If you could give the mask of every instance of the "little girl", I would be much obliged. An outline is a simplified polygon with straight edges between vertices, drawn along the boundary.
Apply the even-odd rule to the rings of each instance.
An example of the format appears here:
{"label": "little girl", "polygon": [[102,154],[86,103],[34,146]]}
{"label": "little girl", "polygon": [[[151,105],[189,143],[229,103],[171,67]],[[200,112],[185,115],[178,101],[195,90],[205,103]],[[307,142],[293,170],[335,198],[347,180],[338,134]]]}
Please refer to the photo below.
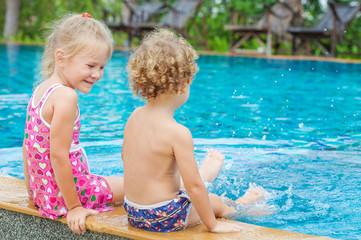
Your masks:
{"label": "little girl", "polygon": [[102,177],[90,173],[85,152],[79,143],[80,115],[78,104],[77,90],[83,93],[89,93],[94,84],[103,77],[104,68],[111,56],[113,49],[113,40],[110,31],[100,22],[94,19],[88,14],[68,15],[57,23],[48,38],[42,62],[42,69],[45,80],[36,88],[28,104],[23,147],[23,152],[25,179],[29,194],[33,199],[34,205],[38,207],[40,215],[53,219],[67,217],[68,226],[76,233],[85,232],[85,220],[87,216],[103,211],[110,211],[109,203],[123,200],[123,177]]}

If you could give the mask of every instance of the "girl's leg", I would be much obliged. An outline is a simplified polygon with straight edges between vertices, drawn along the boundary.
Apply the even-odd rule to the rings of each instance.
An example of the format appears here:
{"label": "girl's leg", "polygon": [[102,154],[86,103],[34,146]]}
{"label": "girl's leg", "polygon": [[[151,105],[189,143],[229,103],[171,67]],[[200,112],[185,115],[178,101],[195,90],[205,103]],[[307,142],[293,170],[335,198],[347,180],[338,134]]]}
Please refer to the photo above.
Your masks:
{"label": "girl's leg", "polygon": [[109,176],[103,176],[107,181],[113,194],[113,198],[112,203],[120,202],[124,200],[124,179],[123,177]]}

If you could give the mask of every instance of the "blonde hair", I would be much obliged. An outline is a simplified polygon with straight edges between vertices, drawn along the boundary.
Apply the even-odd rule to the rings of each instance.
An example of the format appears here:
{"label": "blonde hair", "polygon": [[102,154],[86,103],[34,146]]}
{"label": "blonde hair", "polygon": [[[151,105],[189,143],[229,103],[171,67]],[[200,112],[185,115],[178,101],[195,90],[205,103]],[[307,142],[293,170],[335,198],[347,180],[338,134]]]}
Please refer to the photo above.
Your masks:
{"label": "blonde hair", "polygon": [[87,51],[91,52],[103,50],[105,45],[107,48],[107,52],[110,59],[113,49],[113,38],[111,32],[104,24],[97,20],[78,14],[68,14],[60,20],[55,22],[50,29],[51,30],[48,35],[42,59],[42,73],[43,79],[47,79],[54,73],[55,63],[55,52],[61,48],[65,53],[64,58],[68,58],[70,59],[81,51]]}
{"label": "blonde hair", "polygon": [[152,32],[144,38],[141,44],[135,52],[130,57],[127,68],[129,76],[130,85],[133,89],[133,93],[147,100],[153,99],[162,94],[180,94],[187,85],[191,84],[194,74],[199,70],[195,61],[198,57],[198,54],[184,38],[165,28],[160,28]]}

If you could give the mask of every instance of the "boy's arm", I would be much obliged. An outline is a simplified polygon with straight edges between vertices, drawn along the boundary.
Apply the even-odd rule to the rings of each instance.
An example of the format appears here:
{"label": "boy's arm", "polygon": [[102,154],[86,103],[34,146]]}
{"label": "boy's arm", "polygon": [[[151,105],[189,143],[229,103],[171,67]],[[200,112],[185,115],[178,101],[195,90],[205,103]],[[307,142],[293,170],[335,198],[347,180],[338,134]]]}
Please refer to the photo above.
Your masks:
{"label": "boy's arm", "polygon": [[185,126],[181,126],[176,128],[176,132],[177,136],[174,141],[173,148],[177,164],[186,189],[191,199],[193,204],[199,215],[202,221],[207,227],[210,231],[216,227],[217,223],[214,213],[212,209],[207,190],[200,176],[194,155],[194,149],[192,136],[189,130]]}
{"label": "boy's arm", "polygon": [[30,199],[32,199],[32,196],[30,191],[30,187],[29,172],[27,159],[26,155],[25,146],[25,139],[24,139],[22,148],[23,160],[24,175],[25,181],[26,186],[28,194]]}

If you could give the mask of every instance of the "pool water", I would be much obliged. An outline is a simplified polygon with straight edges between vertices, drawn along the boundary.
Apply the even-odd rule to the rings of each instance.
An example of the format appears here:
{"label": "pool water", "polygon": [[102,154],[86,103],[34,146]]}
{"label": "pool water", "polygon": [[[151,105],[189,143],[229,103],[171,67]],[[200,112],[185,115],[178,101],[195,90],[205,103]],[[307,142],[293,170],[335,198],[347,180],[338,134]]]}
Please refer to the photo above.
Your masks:
{"label": "pool water", "polygon": [[[176,112],[175,118],[190,129],[193,134],[197,161],[201,163],[208,149],[215,148],[226,155],[225,164],[217,179],[207,186],[209,191],[235,199],[245,192],[251,182],[262,186],[268,191],[267,202],[274,214],[263,217],[239,217],[235,219],[268,227],[341,239],[361,239],[361,153],[361,80],[361,64],[350,64],[309,61],[275,60],[221,56],[202,56],[197,60],[200,70],[191,87],[191,94],[187,103]],[[121,149],[124,126],[133,109],[145,103],[132,96],[127,84],[126,65],[129,52],[116,51],[108,64],[103,78],[88,95],[79,94],[82,126],[80,138],[87,152],[92,173],[105,175],[122,175]],[[33,83],[40,78],[41,47],[9,45],[0,45],[0,148],[0,173],[23,178],[21,148],[27,103],[31,95]]]}

